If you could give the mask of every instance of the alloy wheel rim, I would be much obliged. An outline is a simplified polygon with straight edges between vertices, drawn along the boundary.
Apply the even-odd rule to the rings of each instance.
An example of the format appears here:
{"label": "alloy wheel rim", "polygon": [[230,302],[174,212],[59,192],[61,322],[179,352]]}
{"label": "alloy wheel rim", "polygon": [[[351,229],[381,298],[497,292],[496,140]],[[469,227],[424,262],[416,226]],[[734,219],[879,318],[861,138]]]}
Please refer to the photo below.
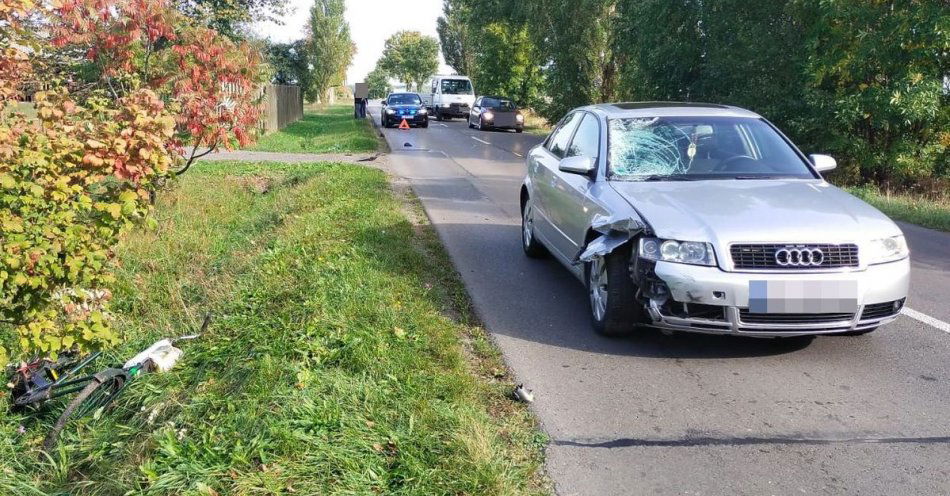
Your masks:
{"label": "alloy wheel rim", "polygon": [[594,318],[599,321],[603,319],[606,312],[607,290],[607,285],[606,266],[601,257],[595,257],[591,262],[589,273],[589,287],[591,307]]}
{"label": "alloy wheel rim", "polygon": [[525,248],[529,248],[533,238],[531,211],[531,207],[526,205],[524,213],[522,225],[523,241]]}

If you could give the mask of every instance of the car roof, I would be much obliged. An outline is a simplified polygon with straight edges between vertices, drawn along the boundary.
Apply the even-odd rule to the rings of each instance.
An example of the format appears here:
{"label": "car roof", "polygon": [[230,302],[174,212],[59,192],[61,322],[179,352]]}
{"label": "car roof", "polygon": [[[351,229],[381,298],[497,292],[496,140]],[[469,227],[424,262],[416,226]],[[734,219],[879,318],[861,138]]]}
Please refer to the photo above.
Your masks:
{"label": "car roof", "polygon": [[606,103],[587,106],[581,109],[594,111],[608,118],[664,117],[715,116],[761,118],[758,114],[748,110],[732,106],[716,104],[689,102],[623,102],[619,103]]}
{"label": "car roof", "polygon": [[411,95],[420,96],[419,93],[413,92],[395,92],[391,93],[387,96],[402,95]]}
{"label": "car roof", "polygon": [[505,97],[499,96],[487,95],[483,95],[479,98],[485,98],[499,100],[507,101],[513,103],[514,103],[513,99]]}

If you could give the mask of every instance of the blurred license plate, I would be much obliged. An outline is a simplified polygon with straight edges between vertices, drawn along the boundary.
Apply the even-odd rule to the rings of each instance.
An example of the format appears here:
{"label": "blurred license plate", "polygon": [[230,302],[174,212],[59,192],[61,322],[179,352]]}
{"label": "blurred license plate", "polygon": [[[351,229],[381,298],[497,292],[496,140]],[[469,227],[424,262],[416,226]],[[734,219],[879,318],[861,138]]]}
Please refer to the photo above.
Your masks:
{"label": "blurred license plate", "polygon": [[857,281],[754,281],[749,282],[749,311],[753,313],[790,313],[801,314],[838,313],[853,313],[857,311],[857,298],[858,292]]}

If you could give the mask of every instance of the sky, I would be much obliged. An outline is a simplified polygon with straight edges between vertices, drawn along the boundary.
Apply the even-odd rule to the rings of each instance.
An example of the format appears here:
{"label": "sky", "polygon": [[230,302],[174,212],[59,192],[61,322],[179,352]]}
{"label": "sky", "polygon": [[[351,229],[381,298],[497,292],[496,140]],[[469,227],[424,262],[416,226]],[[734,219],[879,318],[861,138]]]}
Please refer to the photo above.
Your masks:
{"label": "sky", "polygon": [[[402,30],[412,30],[437,38],[436,19],[442,14],[442,0],[346,0],[346,18],[350,26],[351,36],[358,49],[352,64],[347,72],[347,84],[365,80],[366,76],[374,67],[383,50],[386,39],[396,32]],[[253,27],[258,33],[276,42],[287,42],[296,40],[304,37],[304,28],[309,16],[309,12],[314,0],[288,0],[290,11],[282,20],[283,25],[272,23],[258,23]],[[445,64],[440,53],[440,67],[437,73],[453,73],[452,69]]]}

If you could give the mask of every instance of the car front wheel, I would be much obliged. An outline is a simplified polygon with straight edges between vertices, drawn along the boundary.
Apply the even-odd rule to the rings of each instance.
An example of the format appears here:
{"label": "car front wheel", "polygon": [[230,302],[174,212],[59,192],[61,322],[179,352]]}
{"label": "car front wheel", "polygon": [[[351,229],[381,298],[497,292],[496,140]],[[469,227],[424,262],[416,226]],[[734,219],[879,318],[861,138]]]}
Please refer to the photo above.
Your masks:
{"label": "car front wheel", "polygon": [[542,258],[546,253],[545,248],[535,236],[534,225],[534,207],[529,197],[523,207],[522,212],[522,243],[525,254],[531,258]]}
{"label": "car front wheel", "polygon": [[631,244],[627,244],[604,256],[596,257],[586,264],[585,271],[590,307],[592,324],[596,332],[609,337],[621,337],[631,334],[638,325],[646,322],[646,316],[643,307],[637,300],[637,288],[632,279],[630,272],[630,264],[632,253]]}

